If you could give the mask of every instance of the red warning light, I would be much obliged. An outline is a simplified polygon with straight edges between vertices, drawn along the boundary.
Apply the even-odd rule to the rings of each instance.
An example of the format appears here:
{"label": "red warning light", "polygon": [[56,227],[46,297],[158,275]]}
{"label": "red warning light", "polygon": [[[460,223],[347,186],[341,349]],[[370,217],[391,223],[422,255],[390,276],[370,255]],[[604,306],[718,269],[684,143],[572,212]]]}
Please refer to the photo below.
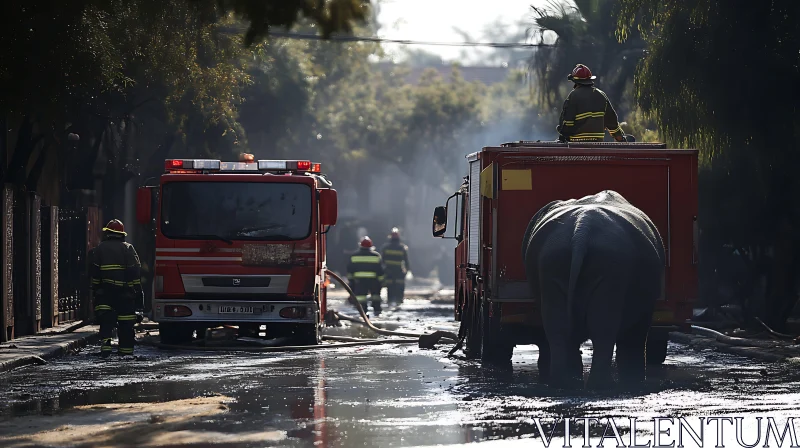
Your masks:
{"label": "red warning light", "polygon": [[167,169],[183,168],[183,160],[166,160],[165,167]]}
{"label": "red warning light", "polygon": [[301,171],[306,171],[311,169],[311,162],[309,161],[297,161],[297,169]]}

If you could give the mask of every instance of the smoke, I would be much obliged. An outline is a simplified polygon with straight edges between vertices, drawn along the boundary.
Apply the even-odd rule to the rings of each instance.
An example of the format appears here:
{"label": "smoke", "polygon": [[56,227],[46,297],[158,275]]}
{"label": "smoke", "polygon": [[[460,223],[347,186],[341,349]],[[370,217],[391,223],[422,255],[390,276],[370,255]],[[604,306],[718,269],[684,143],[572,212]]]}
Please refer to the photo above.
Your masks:
{"label": "smoke", "polygon": [[[498,110],[498,116],[485,117],[487,121],[478,129],[471,123],[466,123],[453,133],[454,138],[431,151],[410,147],[408,153],[417,155],[402,169],[397,166],[383,163],[373,170],[368,185],[369,195],[355,190],[354,186],[345,179],[338,180],[337,188],[344,199],[340,205],[340,215],[357,217],[358,226],[350,230],[340,229],[344,239],[351,239],[353,247],[361,233],[367,232],[379,246],[392,227],[400,227],[403,240],[409,247],[411,269],[417,277],[427,277],[437,274],[444,287],[453,287],[455,265],[454,254],[457,243],[452,237],[459,234],[461,204],[457,197],[450,200],[447,239],[433,238],[431,228],[433,211],[436,206],[444,205],[449,197],[457,191],[468,172],[467,154],[478,152],[483,146],[497,146],[503,143],[522,140],[554,140],[555,136],[547,134],[540,129],[555,128],[555,123],[545,123],[538,113],[533,113],[533,105],[529,110],[505,111],[503,98],[487,95],[483,99],[485,110]],[[359,198],[369,197],[367,206]]]}

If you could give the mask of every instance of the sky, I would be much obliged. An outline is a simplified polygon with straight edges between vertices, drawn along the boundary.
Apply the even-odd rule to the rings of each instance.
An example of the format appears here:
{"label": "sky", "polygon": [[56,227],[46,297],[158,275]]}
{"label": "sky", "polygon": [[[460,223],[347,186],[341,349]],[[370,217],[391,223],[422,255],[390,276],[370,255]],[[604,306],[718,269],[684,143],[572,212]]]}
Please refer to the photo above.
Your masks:
{"label": "sky", "polygon": [[[548,0],[381,0],[379,20],[382,26],[379,35],[384,38],[432,41],[459,42],[465,39],[454,30],[454,26],[473,34],[476,40],[485,41],[482,37],[482,32],[485,28],[497,22],[515,29],[520,21],[524,21],[529,27],[533,20],[531,5],[544,6],[548,4]],[[460,60],[465,48],[453,47],[439,47],[415,45],[410,48],[421,49],[435,53],[447,60]],[[399,47],[387,44],[386,49],[395,53]]]}

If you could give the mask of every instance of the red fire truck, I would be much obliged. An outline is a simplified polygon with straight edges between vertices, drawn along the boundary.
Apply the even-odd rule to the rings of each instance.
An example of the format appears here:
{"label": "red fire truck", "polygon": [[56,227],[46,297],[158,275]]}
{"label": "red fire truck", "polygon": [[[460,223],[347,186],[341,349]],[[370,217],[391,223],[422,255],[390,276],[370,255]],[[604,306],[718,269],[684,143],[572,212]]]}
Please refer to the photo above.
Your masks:
{"label": "red fire truck", "polygon": [[156,244],[151,318],[158,323],[162,343],[184,343],[192,339],[193,332],[226,324],[238,326],[240,331],[268,337],[295,336],[301,344],[314,344],[319,341],[320,317],[326,310],[326,232],[337,221],[337,194],[321,171],[320,164],[305,160],[255,160],[247,153],[237,162],[201,159],[165,160],[165,171],[158,186],[140,188],[137,200],[137,221],[148,224],[154,216]]}
{"label": "red fire truck", "polygon": [[[435,237],[449,237],[458,240],[455,252],[456,295],[455,315],[466,338],[466,355],[487,360],[508,360],[515,345],[535,343],[543,334],[539,304],[530,295],[522,259],[522,238],[530,220],[539,209],[553,200],[576,199],[608,189],[617,191],[652,219],[661,233],[666,249],[667,260],[665,290],[657,305],[647,347],[648,363],[661,364],[666,356],[668,331],[686,330],[697,295],[698,223],[697,150],[668,150],[664,144],[629,143],[586,143],[522,142],[488,147],[467,156],[469,174],[459,190],[447,200],[447,205],[435,209],[433,229]],[[456,221],[452,233],[447,232],[447,212]]]}

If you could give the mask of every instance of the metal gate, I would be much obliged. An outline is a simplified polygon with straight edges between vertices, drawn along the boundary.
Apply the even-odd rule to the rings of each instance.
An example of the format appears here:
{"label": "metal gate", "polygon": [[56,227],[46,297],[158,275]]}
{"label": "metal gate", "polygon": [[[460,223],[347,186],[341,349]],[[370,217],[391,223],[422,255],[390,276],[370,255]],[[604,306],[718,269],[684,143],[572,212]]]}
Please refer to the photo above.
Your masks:
{"label": "metal gate", "polygon": [[58,321],[62,323],[91,317],[90,290],[88,282],[88,268],[87,264],[88,252],[99,243],[98,212],[97,207],[86,207],[75,210],[63,209],[58,209],[58,226],[56,231],[58,244],[58,292],[57,311]]}

